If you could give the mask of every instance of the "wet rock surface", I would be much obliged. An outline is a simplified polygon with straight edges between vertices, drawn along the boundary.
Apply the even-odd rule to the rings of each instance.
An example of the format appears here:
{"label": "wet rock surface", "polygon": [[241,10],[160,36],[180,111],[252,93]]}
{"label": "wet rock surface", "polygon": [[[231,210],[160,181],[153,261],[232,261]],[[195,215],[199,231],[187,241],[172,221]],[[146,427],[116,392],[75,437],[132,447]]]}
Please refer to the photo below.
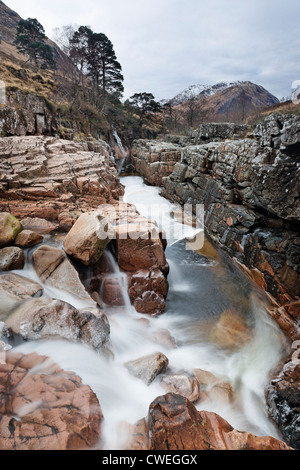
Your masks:
{"label": "wet rock surface", "polygon": [[[89,267],[85,272],[81,270],[81,279],[91,295],[102,291],[106,302],[111,305],[125,304],[121,294],[120,280],[116,279],[115,263],[119,272],[126,276],[126,282],[129,297],[133,305],[138,312],[148,314],[160,314],[164,312],[166,299],[168,291],[168,267],[165,255],[165,246],[162,239],[161,231],[155,223],[141,216],[133,205],[122,202],[114,205],[103,205],[95,212],[81,216],[68,235],[64,242],[64,248],[68,254],[80,260]],[[90,232],[91,236],[86,236],[90,224],[80,224],[86,216],[93,221],[93,228]],[[103,250],[107,247],[115,260],[113,264],[109,260]],[[79,246],[80,256],[76,251]]]}
{"label": "wet rock surface", "polygon": [[125,365],[129,372],[136,377],[144,381],[149,386],[157,376],[166,370],[169,362],[167,357],[163,353],[157,352],[137,359],[132,361],[127,362]]}
{"label": "wet rock surface", "polygon": [[57,337],[69,340],[76,343],[86,344],[97,351],[101,351],[104,346],[109,342],[110,327],[106,315],[100,311],[96,314],[88,311],[81,312],[70,304],[59,300],[42,297],[27,300],[16,306],[5,321],[6,325],[13,335],[17,335],[26,340],[37,340]]}
{"label": "wet rock surface", "polygon": [[12,304],[28,299],[32,297],[40,297],[43,292],[43,288],[41,284],[25,277],[14,273],[8,273],[0,276],[0,291],[1,297],[5,302],[5,298],[13,303]]}
{"label": "wet rock surface", "polygon": [[269,436],[259,437],[247,432],[240,432],[236,430],[226,421],[218,415],[212,412],[202,411],[197,411],[196,407],[186,398],[177,394],[171,393],[159,397],[150,404],[148,416],[145,421],[141,420],[133,430],[132,441],[129,448],[148,449],[153,451],[158,450],[178,451],[183,450],[279,450],[291,450],[293,449],[281,441]]}
{"label": "wet rock surface", "polygon": [[64,291],[69,292],[78,298],[93,303],[91,298],[81,282],[77,271],[67,257],[65,252],[61,249],[53,246],[44,245],[33,252],[32,258],[34,267],[37,274],[44,284],[60,289],[63,285]]}
{"label": "wet rock surface", "polygon": [[270,415],[279,427],[286,442],[296,450],[300,450],[300,413],[299,409],[300,395],[300,365],[299,354],[296,350],[295,355],[295,360],[291,360],[287,362],[278,377],[275,378],[267,388],[265,393]]}
{"label": "wet rock surface", "polygon": [[6,356],[5,364],[0,364],[0,410],[1,414],[0,429],[0,449],[5,450],[81,450],[92,449],[98,445],[101,433],[102,412],[96,396],[90,388],[82,383],[80,378],[74,373],[64,371],[46,357],[35,354],[24,355],[16,352],[8,352]]}

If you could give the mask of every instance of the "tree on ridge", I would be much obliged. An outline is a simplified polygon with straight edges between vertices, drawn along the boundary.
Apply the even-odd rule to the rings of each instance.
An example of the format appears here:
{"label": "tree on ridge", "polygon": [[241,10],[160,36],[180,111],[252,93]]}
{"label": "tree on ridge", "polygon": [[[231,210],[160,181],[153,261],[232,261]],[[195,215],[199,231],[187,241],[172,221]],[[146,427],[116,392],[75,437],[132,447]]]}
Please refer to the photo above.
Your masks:
{"label": "tree on ridge", "polygon": [[21,19],[18,24],[17,33],[15,41],[18,50],[22,53],[28,56],[31,66],[35,66],[37,68],[55,68],[55,61],[53,55],[52,48],[45,42],[46,38],[45,32],[43,26],[34,18],[29,18],[26,20]]}

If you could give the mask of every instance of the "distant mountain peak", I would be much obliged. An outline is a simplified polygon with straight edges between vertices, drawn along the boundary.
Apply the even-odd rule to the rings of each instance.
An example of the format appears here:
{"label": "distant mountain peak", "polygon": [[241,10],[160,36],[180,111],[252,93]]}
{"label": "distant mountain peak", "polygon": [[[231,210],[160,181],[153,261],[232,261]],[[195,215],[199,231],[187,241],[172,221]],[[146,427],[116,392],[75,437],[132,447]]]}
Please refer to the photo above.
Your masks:
{"label": "distant mountain peak", "polygon": [[[229,122],[245,122],[247,118],[261,110],[266,109],[279,103],[278,99],[260,85],[247,81],[223,82],[212,85],[202,85],[204,84],[191,85],[166,103],[170,103],[177,113],[177,120],[182,123],[186,122],[191,128],[201,122],[224,122],[225,120]],[[195,98],[192,103],[191,98]]]}
{"label": "distant mountain peak", "polygon": [[213,85],[207,84],[197,84],[191,85],[178,94],[170,100],[164,100],[165,103],[170,101],[174,105],[178,105],[183,103],[194,97],[200,100],[212,95],[219,91],[230,87],[238,84],[243,82],[236,81],[234,82],[227,82],[223,81],[217,83]]}

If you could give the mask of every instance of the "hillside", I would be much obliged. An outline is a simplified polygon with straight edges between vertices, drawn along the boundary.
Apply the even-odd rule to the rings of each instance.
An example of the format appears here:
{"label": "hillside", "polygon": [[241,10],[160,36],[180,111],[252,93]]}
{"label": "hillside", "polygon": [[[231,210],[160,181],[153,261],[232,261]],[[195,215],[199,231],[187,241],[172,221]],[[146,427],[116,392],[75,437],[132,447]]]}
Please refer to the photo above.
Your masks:
{"label": "hillside", "polygon": [[[20,54],[14,44],[18,23],[22,19],[19,14],[12,10],[0,0],[0,36],[1,40],[0,45],[0,57],[5,60],[13,61],[20,66],[27,58]],[[49,39],[45,41],[51,46],[57,65],[58,71],[71,73],[73,68],[71,61],[55,43]]]}
{"label": "hillside", "polygon": [[171,100],[171,104],[180,101],[180,103],[173,105],[173,113],[175,113],[180,124],[192,127],[199,125],[199,123],[212,121],[217,122],[224,122],[228,121],[241,123],[245,122],[250,116],[254,116],[268,108],[279,104],[279,100],[261,86],[248,82],[237,82],[232,84],[221,83],[211,87],[206,87],[198,94],[184,101],[181,99],[188,94],[183,93]]}

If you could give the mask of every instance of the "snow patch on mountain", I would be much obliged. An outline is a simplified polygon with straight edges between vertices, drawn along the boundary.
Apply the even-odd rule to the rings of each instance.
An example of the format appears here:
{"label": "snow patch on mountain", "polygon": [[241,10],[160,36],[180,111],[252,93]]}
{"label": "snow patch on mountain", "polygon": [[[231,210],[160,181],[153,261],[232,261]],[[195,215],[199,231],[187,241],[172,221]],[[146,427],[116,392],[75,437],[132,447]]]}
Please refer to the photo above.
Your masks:
{"label": "snow patch on mountain", "polygon": [[212,85],[204,84],[195,84],[190,86],[181,92],[173,98],[169,100],[164,100],[160,103],[162,104],[170,103],[174,106],[183,103],[192,98],[196,98],[197,100],[201,100],[207,97],[211,96],[219,91],[241,83],[243,82],[235,81],[237,82],[220,82],[216,84]]}

